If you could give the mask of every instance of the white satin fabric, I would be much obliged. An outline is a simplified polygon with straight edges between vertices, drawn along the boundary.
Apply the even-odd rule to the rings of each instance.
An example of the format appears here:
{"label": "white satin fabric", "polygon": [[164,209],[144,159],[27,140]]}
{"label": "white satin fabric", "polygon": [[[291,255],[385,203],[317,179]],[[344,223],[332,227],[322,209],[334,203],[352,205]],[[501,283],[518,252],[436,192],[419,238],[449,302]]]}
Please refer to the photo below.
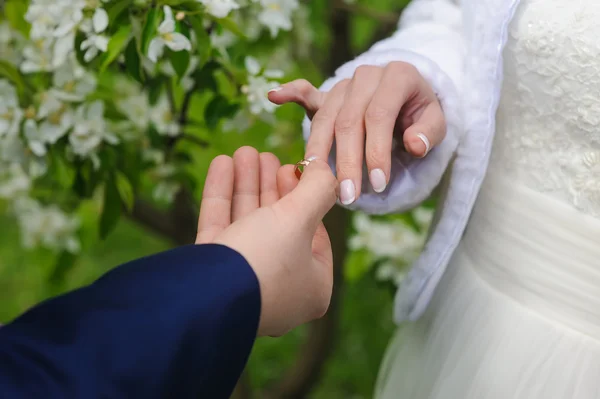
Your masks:
{"label": "white satin fabric", "polygon": [[492,171],[486,178],[463,240],[454,255],[428,310],[418,322],[402,325],[389,350],[381,372],[377,398],[438,399],[600,399],[600,220],[585,214],[569,205]]}

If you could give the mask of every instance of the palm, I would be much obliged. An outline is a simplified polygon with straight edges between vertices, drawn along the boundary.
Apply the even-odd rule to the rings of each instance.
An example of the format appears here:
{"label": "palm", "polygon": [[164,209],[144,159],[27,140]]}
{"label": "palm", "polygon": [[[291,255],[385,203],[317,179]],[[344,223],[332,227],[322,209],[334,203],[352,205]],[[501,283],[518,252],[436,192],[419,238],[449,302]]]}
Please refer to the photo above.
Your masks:
{"label": "palm", "polygon": [[[211,243],[223,231],[233,223],[247,216],[258,208],[273,206],[276,202],[294,189],[298,183],[293,171],[293,165],[281,166],[279,161],[273,154],[267,153],[260,154],[254,149],[250,147],[243,147],[234,154],[233,159],[225,156],[219,156],[211,163],[206,180],[202,199],[196,244]],[[332,265],[332,255],[329,237],[322,223],[314,235],[312,242],[312,248],[313,260],[328,270]]]}

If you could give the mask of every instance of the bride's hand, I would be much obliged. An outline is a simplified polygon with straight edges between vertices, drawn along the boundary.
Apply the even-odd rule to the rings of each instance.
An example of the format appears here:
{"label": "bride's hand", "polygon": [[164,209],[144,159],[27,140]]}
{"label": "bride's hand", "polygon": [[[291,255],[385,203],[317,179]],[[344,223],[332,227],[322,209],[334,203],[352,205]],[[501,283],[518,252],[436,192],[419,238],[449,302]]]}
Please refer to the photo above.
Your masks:
{"label": "bride's hand", "polygon": [[342,80],[328,92],[321,92],[305,80],[298,80],[285,84],[269,93],[269,99],[276,104],[294,102],[303,106],[312,120],[311,133],[307,144],[306,155],[327,159],[334,139],[336,143],[337,176],[340,183],[340,199],[343,204],[350,204],[357,199],[361,191],[363,156],[366,160],[371,185],[376,192],[384,191],[390,179],[391,160],[393,137],[401,138],[407,152],[416,157],[424,157],[429,150],[441,142],[445,136],[446,122],[439,102],[431,87],[412,65],[402,62],[393,62],[384,67],[362,66],[357,69],[352,79]]}
{"label": "bride's hand", "polygon": [[323,316],[329,305],[333,286],[332,255],[329,238],[321,220],[337,200],[337,181],[324,161],[313,161],[305,170],[300,181],[295,177],[293,165],[280,166],[278,159],[270,153],[259,154],[254,148],[244,147],[235,152],[233,159],[226,156],[220,156],[214,159],[209,169],[202,200],[196,244],[212,243],[223,244],[237,251],[244,256],[257,275],[261,292],[261,315],[258,335],[280,335],[301,324]]}

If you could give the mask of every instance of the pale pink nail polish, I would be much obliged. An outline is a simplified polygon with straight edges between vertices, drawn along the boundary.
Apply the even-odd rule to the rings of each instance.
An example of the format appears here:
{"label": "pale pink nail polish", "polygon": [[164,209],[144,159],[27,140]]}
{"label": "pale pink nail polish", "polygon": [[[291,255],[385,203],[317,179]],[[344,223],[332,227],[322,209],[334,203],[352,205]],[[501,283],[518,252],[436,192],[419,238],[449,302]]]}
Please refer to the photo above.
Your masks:
{"label": "pale pink nail polish", "polygon": [[277,87],[268,91],[268,93],[277,92],[282,90],[284,88],[280,86],[278,87]]}
{"label": "pale pink nail polish", "polygon": [[355,191],[355,186],[352,180],[346,178],[340,185],[340,200],[343,205],[347,205],[351,204],[355,201],[356,195]]}
{"label": "pale pink nail polish", "polygon": [[385,174],[382,169],[375,169],[370,172],[369,176],[371,184],[375,192],[380,193],[384,191],[387,185],[386,181],[386,177]]}

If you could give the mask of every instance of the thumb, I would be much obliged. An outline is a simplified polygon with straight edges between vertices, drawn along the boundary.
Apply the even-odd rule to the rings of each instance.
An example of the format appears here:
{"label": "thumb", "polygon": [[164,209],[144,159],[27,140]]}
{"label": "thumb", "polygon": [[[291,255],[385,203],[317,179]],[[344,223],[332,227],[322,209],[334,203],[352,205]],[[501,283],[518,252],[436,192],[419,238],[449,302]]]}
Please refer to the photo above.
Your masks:
{"label": "thumb", "polygon": [[269,100],[274,103],[280,105],[292,102],[297,104],[303,107],[310,119],[312,118],[322,105],[325,97],[325,93],[321,92],[305,79],[300,79],[285,84],[276,89],[272,90],[268,93]]}
{"label": "thumb", "polygon": [[280,200],[276,205],[281,208],[281,211],[288,215],[293,215],[297,222],[315,229],[329,210],[334,206],[337,200],[339,189],[338,182],[327,163],[320,160],[314,160],[306,167],[298,184],[291,192]]}

